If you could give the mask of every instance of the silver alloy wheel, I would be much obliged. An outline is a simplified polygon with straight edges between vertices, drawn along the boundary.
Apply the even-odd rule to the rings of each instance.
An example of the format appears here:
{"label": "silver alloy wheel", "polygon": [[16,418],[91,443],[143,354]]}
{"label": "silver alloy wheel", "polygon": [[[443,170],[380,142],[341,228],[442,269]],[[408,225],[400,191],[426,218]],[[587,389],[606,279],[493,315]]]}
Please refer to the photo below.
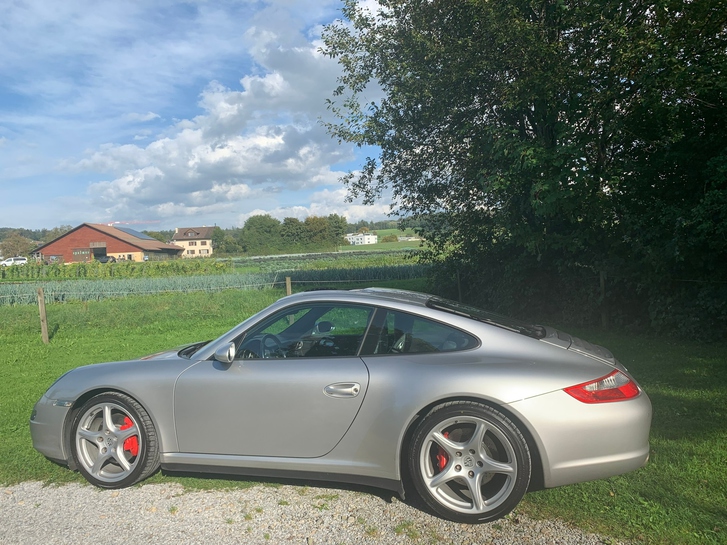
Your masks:
{"label": "silver alloy wheel", "polygon": [[139,425],[133,414],[120,404],[112,402],[101,402],[86,409],[79,419],[75,432],[75,444],[78,462],[89,475],[103,483],[115,483],[129,477],[135,470],[140,460],[139,452],[145,447]]}
{"label": "silver alloy wheel", "polygon": [[430,430],[423,442],[423,447],[419,452],[419,467],[424,485],[433,498],[444,507],[468,515],[478,515],[495,510],[508,500],[516,486],[518,467],[517,459],[512,442],[498,427],[480,417],[463,415],[445,419]]}

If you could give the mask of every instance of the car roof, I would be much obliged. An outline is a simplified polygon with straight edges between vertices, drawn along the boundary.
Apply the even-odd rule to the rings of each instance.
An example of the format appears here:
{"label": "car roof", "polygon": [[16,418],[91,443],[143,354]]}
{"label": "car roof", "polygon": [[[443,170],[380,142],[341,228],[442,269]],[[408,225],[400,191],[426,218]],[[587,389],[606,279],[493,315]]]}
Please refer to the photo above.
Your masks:
{"label": "car roof", "polygon": [[405,290],[387,288],[371,287],[348,290],[337,290],[333,289],[313,290],[292,295],[285,299],[289,301],[296,299],[310,300],[363,301],[367,301],[373,304],[377,302],[383,303],[392,302],[424,307],[433,296],[428,294]]}
{"label": "car roof", "polygon": [[546,332],[543,326],[521,321],[457,302],[444,299],[434,295],[405,290],[374,287],[349,290],[317,290],[299,293],[279,300],[281,302],[290,303],[298,300],[329,301],[337,301],[386,305],[393,304],[400,307],[410,307],[427,308],[424,314],[434,317],[443,312],[447,313],[451,316],[460,316],[538,339],[544,338]]}

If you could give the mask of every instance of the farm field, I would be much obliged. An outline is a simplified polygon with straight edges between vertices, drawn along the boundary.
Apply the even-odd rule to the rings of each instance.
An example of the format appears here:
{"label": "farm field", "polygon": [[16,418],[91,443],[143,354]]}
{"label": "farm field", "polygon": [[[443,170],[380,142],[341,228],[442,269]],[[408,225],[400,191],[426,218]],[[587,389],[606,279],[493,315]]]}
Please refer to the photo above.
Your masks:
{"label": "farm field", "polygon": [[[395,242],[389,242],[358,246],[344,246],[340,247],[340,252],[349,252],[378,251],[388,251],[397,250],[402,251],[419,249],[421,243],[418,241],[400,241]],[[381,239],[381,235],[379,235],[379,239]]]}
{"label": "farm field", "polygon": [[0,282],[0,305],[36,304],[38,288],[43,288],[46,303],[54,303],[72,301],[95,301],[110,298],[171,292],[189,293],[199,291],[213,292],[227,289],[254,290],[284,286],[286,276],[304,290],[306,286],[331,287],[342,285],[360,286],[388,280],[409,280],[426,276],[427,267],[418,263],[406,252],[372,252],[356,253],[305,254],[285,256],[269,256],[212,260],[177,260],[170,262],[146,263],[102,264],[98,263],[50,266],[50,271],[66,274],[70,271],[80,273],[77,279],[48,275],[42,266],[25,266],[23,273],[32,272],[32,276],[13,282]]}
{"label": "farm field", "polygon": [[[539,517],[558,517],[591,531],[647,543],[726,543],[727,535],[727,343],[708,345],[618,334],[570,330],[575,334],[610,348],[634,374],[651,397],[654,407],[651,462],[643,469],[623,476],[528,494],[518,510]],[[32,449],[27,422],[33,404],[60,374],[79,365],[132,358],[188,342],[214,338],[284,294],[282,289],[228,290],[209,293],[171,293],[106,300],[47,305],[51,343],[43,345],[35,305],[0,306],[0,376],[0,438],[0,482],[7,485],[33,479],[49,483],[83,482],[79,476],[44,459]],[[190,488],[208,488],[250,486],[245,481],[189,478],[156,474],[151,482],[177,481]],[[379,284],[425,291],[423,279],[383,283]]]}

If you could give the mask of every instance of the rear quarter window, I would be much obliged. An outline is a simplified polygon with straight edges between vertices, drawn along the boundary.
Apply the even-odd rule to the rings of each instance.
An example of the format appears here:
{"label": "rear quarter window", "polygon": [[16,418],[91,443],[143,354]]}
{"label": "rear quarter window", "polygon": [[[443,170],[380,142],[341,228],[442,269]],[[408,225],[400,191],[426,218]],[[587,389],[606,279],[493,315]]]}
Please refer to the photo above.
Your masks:
{"label": "rear quarter window", "polygon": [[371,328],[363,354],[434,353],[460,351],[477,347],[479,343],[478,339],[463,331],[437,321],[395,310],[379,309]]}

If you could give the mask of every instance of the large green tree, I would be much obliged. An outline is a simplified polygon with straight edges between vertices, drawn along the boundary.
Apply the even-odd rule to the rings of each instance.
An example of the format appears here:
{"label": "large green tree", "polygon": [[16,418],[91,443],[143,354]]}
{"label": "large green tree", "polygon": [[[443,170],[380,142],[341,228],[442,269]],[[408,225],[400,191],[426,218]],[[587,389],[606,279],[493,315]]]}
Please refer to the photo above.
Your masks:
{"label": "large green tree", "polygon": [[304,227],[306,231],[306,235],[309,244],[321,247],[330,244],[330,225],[326,217],[314,216],[307,216],[303,222]]}
{"label": "large green tree", "polygon": [[[323,52],[339,61],[344,72],[328,106],[340,119],[327,127],[335,138],[381,150],[345,179],[351,193],[371,203],[387,190],[393,194],[395,212],[418,220],[432,249],[428,256],[459,280],[460,295],[468,289],[485,303],[514,313],[539,302],[542,313],[601,306],[638,295],[655,322],[662,320],[677,296],[681,308],[699,296],[709,298],[710,317],[727,324],[726,282],[727,239],[724,235],[727,205],[727,7],[724,0],[636,2],[605,0],[381,0],[375,12],[353,0],[344,0],[345,20],[326,27]],[[696,316],[704,307],[689,310]]]}
{"label": "large green tree", "polygon": [[348,227],[348,223],[345,217],[337,214],[330,214],[327,218],[329,226],[329,230],[328,235],[332,244],[335,245],[341,245],[344,241],[344,236],[347,232]]}
{"label": "large green tree", "polygon": [[252,255],[267,255],[277,253],[280,249],[280,234],[281,222],[267,214],[251,216],[245,223],[239,234],[240,238],[240,244],[245,252]]}
{"label": "large green tree", "polygon": [[283,220],[280,231],[281,237],[286,248],[290,248],[294,251],[299,251],[304,248],[307,242],[306,229],[302,221],[296,218],[288,217]]}
{"label": "large green tree", "polygon": [[37,245],[34,241],[22,235],[18,232],[11,232],[0,244],[0,254],[6,257],[29,256]]}

